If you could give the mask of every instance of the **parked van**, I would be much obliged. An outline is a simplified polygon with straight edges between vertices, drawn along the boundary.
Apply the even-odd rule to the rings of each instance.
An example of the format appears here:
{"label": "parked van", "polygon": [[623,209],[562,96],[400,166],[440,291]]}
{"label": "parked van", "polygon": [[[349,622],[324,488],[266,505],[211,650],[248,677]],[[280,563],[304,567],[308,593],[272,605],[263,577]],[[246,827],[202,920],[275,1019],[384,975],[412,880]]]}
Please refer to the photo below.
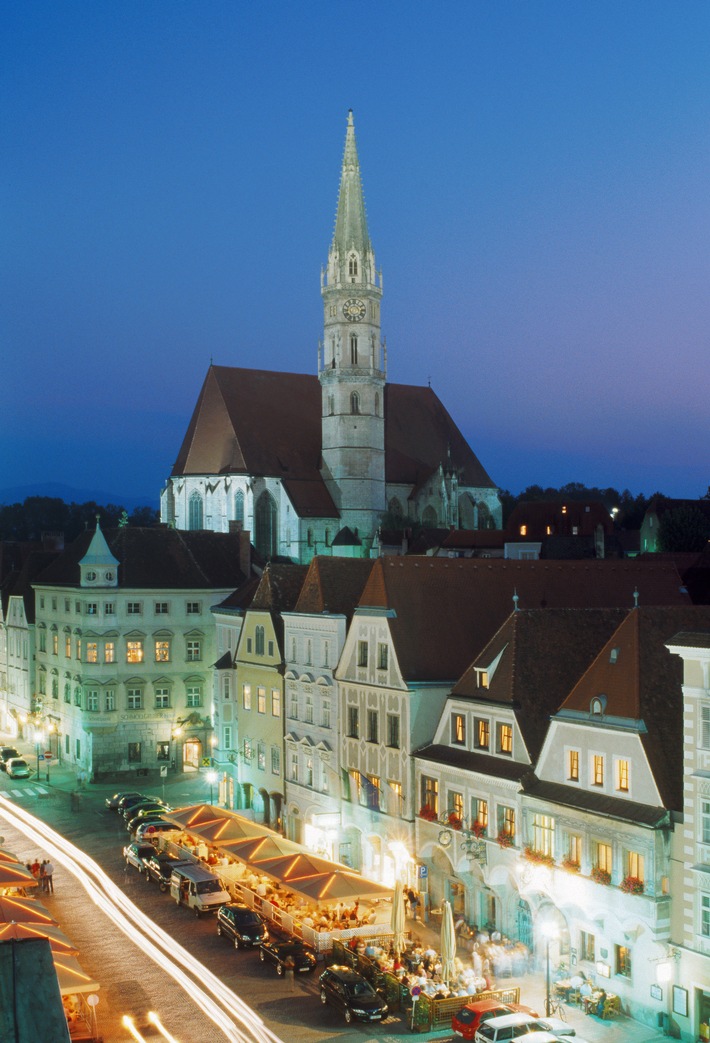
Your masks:
{"label": "parked van", "polygon": [[536,1019],[533,1015],[525,1013],[513,1013],[495,1017],[482,1023],[476,1032],[475,1043],[506,1043],[519,1037],[536,1027]]}
{"label": "parked van", "polygon": [[204,912],[216,911],[220,906],[231,901],[231,896],[224,888],[223,883],[206,867],[196,864],[188,864],[174,868],[170,878],[170,895],[179,904],[184,904],[194,909],[197,916]]}

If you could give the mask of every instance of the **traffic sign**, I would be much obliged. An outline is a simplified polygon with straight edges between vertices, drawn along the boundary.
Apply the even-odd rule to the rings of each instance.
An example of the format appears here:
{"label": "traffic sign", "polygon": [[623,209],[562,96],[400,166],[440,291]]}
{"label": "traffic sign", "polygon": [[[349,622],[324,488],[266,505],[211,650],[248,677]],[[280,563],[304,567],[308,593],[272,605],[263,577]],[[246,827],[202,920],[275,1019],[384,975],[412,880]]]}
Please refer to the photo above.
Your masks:
{"label": "traffic sign", "polygon": [[421,987],[418,985],[416,985],[411,988],[411,994],[414,998],[418,997],[421,993]]}
{"label": "traffic sign", "polygon": [[424,878],[428,877],[428,865],[420,865],[418,868],[420,878]]}
{"label": "traffic sign", "polygon": [[167,777],[168,772],[167,765],[161,765],[160,768],[160,777],[165,778],[163,777]]}
{"label": "traffic sign", "polygon": [[45,760],[49,760],[53,759],[53,754],[49,751],[45,751],[43,755]]}

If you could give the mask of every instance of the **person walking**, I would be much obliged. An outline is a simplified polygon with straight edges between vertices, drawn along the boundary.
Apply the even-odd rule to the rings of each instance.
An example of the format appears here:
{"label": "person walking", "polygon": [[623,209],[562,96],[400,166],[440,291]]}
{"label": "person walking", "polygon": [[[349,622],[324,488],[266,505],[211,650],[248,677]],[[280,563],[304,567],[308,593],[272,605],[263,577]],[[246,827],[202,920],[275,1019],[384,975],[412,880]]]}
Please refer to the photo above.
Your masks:
{"label": "person walking", "polygon": [[291,992],[295,991],[295,961],[292,955],[288,955],[284,962],[285,977]]}
{"label": "person walking", "polygon": [[417,912],[419,899],[417,893],[411,887],[408,891],[408,897],[412,919],[417,920]]}
{"label": "person walking", "polygon": [[43,860],[40,866],[39,873],[39,884],[41,892],[47,892],[48,888],[46,876],[46,869],[45,869],[47,860]]}
{"label": "person walking", "polygon": [[40,867],[40,863],[36,857],[30,868],[33,876],[35,879],[39,879]]}
{"label": "person walking", "polygon": [[53,878],[54,867],[50,860],[46,860],[44,864],[45,884],[45,891],[48,893],[54,893]]}

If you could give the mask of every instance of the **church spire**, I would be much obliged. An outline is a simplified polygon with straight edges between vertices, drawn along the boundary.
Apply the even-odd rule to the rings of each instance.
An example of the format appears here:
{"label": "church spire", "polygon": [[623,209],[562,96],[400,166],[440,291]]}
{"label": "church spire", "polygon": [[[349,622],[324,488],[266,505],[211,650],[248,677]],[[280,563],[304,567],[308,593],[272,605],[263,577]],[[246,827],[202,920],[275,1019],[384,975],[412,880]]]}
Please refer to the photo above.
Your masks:
{"label": "church spire", "polygon": [[371,251],[371,245],[369,240],[363,192],[355,136],[353,113],[349,110],[344,154],[343,159],[333,242],[331,249],[337,251],[340,257],[345,257],[349,251],[354,250],[364,259]]}

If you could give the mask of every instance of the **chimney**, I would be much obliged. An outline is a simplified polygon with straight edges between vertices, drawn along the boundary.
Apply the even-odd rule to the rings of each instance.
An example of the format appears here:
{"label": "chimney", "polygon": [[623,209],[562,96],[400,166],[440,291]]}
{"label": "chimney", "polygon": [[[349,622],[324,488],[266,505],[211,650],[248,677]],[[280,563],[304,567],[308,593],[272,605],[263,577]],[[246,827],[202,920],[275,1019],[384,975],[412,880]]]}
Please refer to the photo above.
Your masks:
{"label": "chimney", "polygon": [[240,568],[246,578],[249,578],[251,573],[251,555],[250,532],[240,528],[239,533],[239,558]]}

